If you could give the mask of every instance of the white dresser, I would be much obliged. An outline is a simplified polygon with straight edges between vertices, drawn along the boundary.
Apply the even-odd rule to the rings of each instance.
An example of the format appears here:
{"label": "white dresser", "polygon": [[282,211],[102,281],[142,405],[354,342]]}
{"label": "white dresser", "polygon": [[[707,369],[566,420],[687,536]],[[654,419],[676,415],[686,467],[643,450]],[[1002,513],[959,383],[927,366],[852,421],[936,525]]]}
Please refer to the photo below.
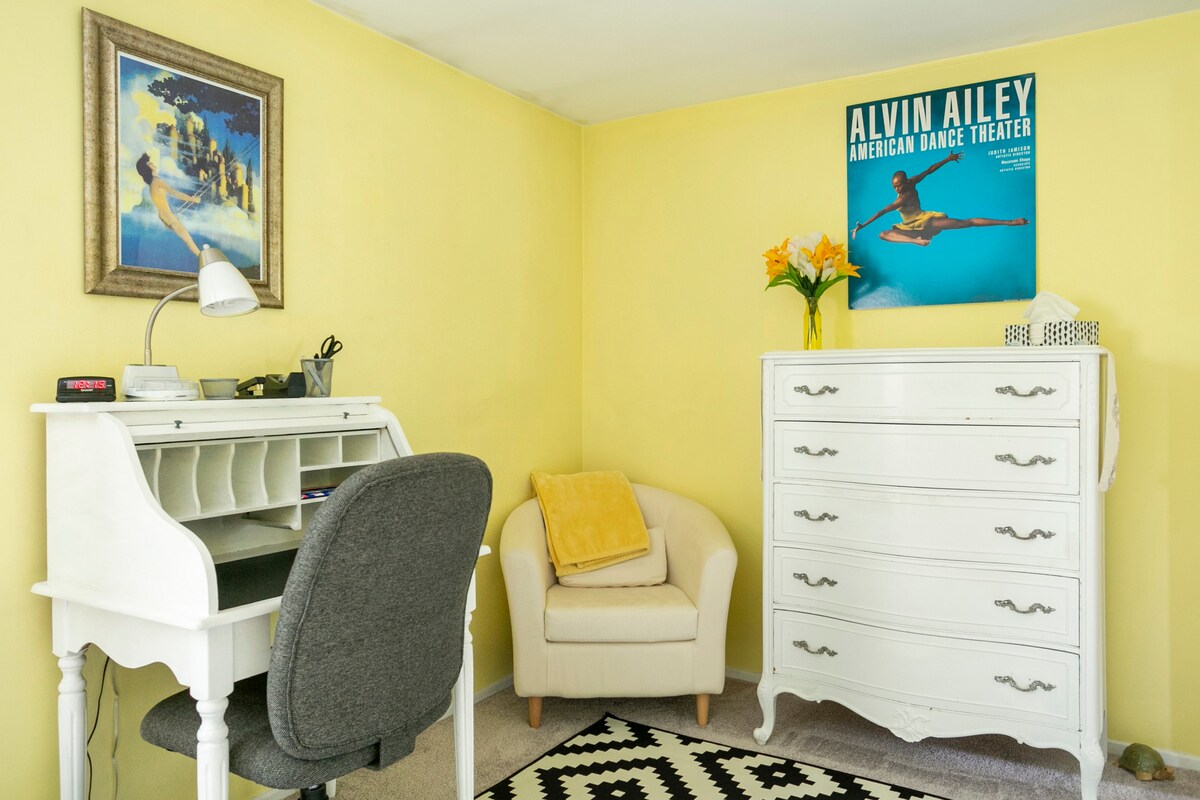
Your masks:
{"label": "white dresser", "polygon": [[904,350],[843,350],[768,354],[763,357],[764,617],[763,677],[757,690],[765,721],[754,737],[764,744],[774,728],[776,695],[784,691],[812,701],[834,700],[907,740],[999,732],[1031,745],[1066,749],[1080,761],[1082,797],[1095,800],[1105,757],[1104,681],[1103,504],[1099,487],[1102,349],[1094,347]]}

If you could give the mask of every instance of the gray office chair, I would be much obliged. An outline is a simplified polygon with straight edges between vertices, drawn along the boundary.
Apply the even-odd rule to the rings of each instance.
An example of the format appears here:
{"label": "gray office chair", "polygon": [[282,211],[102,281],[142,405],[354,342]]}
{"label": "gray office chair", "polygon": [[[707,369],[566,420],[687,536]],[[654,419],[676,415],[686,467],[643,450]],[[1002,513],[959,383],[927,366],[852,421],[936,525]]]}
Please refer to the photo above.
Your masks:
{"label": "gray office chair", "polygon": [[[366,766],[381,770],[413,751],[415,737],[445,713],[461,666],[467,592],[486,525],[491,499],[491,475],[483,462],[469,455],[442,453],[398,458],[362,469],[344,482],[316,512],[301,544],[283,593],[268,673],[236,682],[225,716],[228,729],[230,771],[270,788],[303,789],[302,798],[325,798],[324,783]],[[157,703],[144,718],[140,731],[147,742],[195,758],[199,716],[186,690]]]}

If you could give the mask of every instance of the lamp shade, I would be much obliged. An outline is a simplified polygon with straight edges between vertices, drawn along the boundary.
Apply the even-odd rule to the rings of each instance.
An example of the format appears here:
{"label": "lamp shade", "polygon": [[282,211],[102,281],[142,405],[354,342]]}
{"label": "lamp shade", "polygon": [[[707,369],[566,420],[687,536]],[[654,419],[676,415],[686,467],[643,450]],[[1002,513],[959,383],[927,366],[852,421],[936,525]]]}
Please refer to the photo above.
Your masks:
{"label": "lamp shade", "polygon": [[220,250],[205,245],[198,258],[198,287],[200,311],[205,315],[223,317],[245,314],[256,310],[259,306],[259,301],[245,277],[234,267]]}

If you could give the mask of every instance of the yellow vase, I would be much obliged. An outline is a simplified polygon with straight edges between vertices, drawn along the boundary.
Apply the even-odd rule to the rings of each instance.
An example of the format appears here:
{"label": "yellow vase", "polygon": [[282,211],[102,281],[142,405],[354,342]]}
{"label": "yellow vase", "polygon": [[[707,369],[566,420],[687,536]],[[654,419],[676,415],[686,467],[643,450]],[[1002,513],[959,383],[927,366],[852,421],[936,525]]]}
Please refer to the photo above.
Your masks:
{"label": "yellow vase", "polygon": [[822,321],[817,299],[805,297],[806,305],[804,325],[804,350],[822,350]]}

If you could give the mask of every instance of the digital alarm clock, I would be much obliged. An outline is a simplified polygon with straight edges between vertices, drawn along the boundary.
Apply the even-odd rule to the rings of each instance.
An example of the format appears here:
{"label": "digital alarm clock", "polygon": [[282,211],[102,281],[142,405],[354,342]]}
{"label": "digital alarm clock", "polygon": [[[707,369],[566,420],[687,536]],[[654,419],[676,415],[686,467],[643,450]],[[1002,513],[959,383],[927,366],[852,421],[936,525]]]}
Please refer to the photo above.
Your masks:
{"label": "digital alarm clock", "polygon": [[71,376],[57,379],[56,402],[110,402],[116,400],[115,383],[113,377],[93,376]]}

